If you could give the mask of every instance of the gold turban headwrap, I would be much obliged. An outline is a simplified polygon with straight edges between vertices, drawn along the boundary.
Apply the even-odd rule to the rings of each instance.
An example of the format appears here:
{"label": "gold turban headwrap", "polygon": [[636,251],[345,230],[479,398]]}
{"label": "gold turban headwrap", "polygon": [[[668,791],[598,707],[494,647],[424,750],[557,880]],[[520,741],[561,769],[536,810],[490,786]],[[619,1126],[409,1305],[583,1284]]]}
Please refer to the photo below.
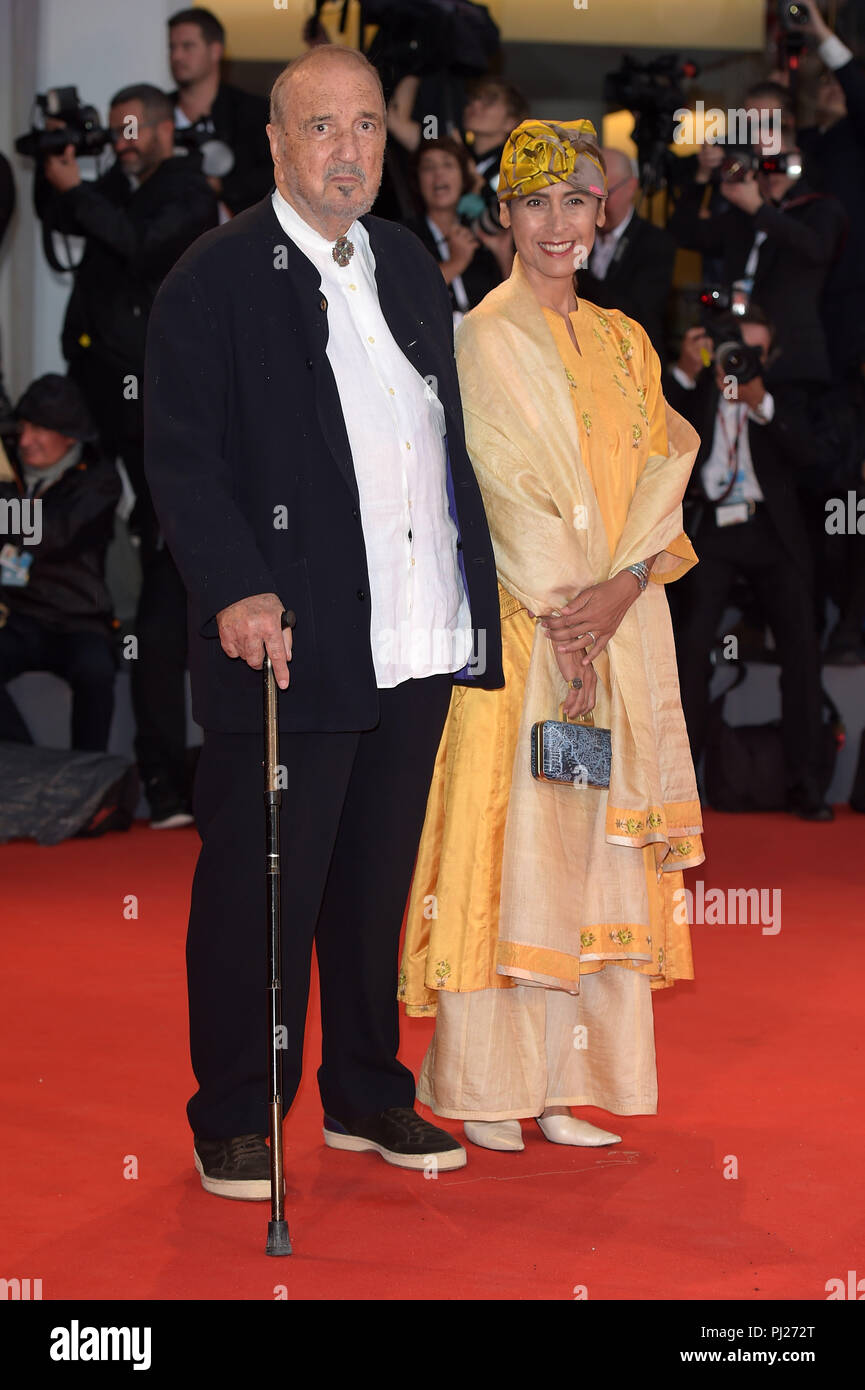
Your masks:
{"label": "gold turban headwrap", "polygon": [[588,119],[567,122],[526,120],[512,131],[502,153],[498,194],[500,200],[526,196],[557,182],[566,182],[574,188],[601,198],[607,197],[607,181],[594,127]]}

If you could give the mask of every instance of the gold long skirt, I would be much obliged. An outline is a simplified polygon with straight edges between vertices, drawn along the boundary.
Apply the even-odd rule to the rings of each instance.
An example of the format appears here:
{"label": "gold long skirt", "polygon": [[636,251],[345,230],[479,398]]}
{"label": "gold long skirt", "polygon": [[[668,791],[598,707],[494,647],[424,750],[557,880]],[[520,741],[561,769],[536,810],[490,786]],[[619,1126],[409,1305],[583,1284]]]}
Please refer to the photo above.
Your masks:
{"label": "gold long skirt", "polygon": [[[513,1118],[540,1114],[547,1104],[594,1105],[617,1114],[653,1113],[658,1109],[651,990],[679,978],[692,978],[688,926],[677,926],[671,907],[681,873],[657,875],[653,849],[620,851],[629,857],[631,885],[636,883],[656,940],[665,942],[666,971],[625,962],[587,962],[577,994],[525,984],[496,972],[501,870],[513,757],[529,753],[516,747],[535,624],[521,605],[500,587],[505,688],[491,692],[456,686],[436,762],[409,903],[399,993],[409,1016],[437,1016],[436,1033],[423,1063],[417,1096],[440,1115],[471,1119]],[[576,828],[589,856],[603,848],[606,792],[583,788],[575,798]],[[606,691],[599,680],[595,722],[603,726],[608,705]],[[575,934],[580,931],[579,904],[562,903],[562,912],[573,916]],[[634,855],[640,856],[641,870],[634,877]]]}

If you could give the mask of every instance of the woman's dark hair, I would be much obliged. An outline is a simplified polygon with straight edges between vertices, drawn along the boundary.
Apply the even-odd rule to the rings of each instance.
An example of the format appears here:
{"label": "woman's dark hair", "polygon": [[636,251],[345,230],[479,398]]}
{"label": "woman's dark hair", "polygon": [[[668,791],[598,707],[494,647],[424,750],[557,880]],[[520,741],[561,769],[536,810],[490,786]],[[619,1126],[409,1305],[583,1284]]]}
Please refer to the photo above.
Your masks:
{"label": "woman's dark hair", "polygon": [[420,196],[419,177],[420,165],[425,155],[431,150],[441,150],[456,159],[460,167],[462,178],[462,194],[470,191],[474,185],[471,157],[467,149],[458,139],[451,137],[442,137],[437,139],[423,140],[411,157],[410,170],[416,193]]}

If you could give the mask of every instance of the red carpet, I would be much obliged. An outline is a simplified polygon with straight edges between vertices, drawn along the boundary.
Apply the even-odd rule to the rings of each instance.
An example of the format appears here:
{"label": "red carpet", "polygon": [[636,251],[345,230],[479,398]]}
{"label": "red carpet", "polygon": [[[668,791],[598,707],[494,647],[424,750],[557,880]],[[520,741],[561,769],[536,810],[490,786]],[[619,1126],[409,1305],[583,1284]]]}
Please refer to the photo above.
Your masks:
{"label": "red carpet", "polygon": [[[268,1205],[225,1202],[204,1193],[193,1170],[184,1105],[194,1085],[187,1054],[184,966],[185,913],[198,839],[193,831],[132,833],[45,849],[24,842],[2,848],[4,968],[2,1111],[5,1123],[1,1277],[42,1278],[44,1299],[271,1299],[281,1283],[290,1298],[572,1299],[581,1284],[591,1300],[825,1299],[825,1283],[862,1263],[863,1227],[858,1166],[862,1152],[861,989],[863,958],[863,820],[842,807],[833,826],[811,826],[783,816],[708,817],[708,863],[693,875],[709,887],[782,889],[782,930],[770,936],[757,924],[693,927],[697,980],[655,996],[660,1092],[659,1115],[615,1120],[623,1145],[599,1152],[550,1145],[527,1122],[525,1153],[510,1155],[470,1148],[467,1168],[432,1180],[392,1168],[377,1158],[325,1150],[315,1078],[319,1032],[317,1001],[311,1010],[305,1081],[286,1125],[289,1222],[296,1255],[278,1262],[263,1256]],[[403,1021],[403,1059],[416,1071],[431,1032],[430,1021]],[[138,899],[137,920],[123,915],[130,894]]]}

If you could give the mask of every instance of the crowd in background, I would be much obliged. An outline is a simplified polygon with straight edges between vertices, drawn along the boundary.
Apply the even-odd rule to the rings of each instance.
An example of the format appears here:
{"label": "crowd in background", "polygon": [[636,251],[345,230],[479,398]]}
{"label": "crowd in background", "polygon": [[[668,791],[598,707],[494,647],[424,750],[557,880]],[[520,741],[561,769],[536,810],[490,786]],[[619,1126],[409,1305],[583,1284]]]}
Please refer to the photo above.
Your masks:
{"label": "crowd in background", "polygon": [[[739,656],[780,664],[784,753],[796,797],[789,809],[809,819],[827,820],[822,665],[865,662],[865,482],[865,74],[858,60],[812,7],[808,35],[822,63],[814,122],[803,128],[783,72],[731,98],[730,106],[778,118],[781,140],[752,149],[753,167],[738,168],[723,143],[703,143],[696,155],[677,161],[663,225],[644,191],[639,162],[620,149],[604,148],[609,190],[605,222],[578,277],[579,296],[642,323],[665,369],[665,396],[702,437],[684,512],[701,563],[672,594],[682,699],[696,763],[711,737],[708,682],[729,606],[742,612],[734,631]],[[19,502],[0,544],[0,742],[27,742],[26,714],[5,687],[25,670],[52,670],[72,687],[72,747],[97,751],[108,747],[122,639],[135,638],[130,670],[138,763],[154,828],[190,824],[190,759],[186,744],[186,610],[182,581],[161,537],[143,473],[141,394],[148,313],[162,279],[193,240],[266,196],[272,187],[267,101],[222,81],[225,34],[216,16],[198,7],[176,13],[167,25],[173,92],[139,82],[117,91],[106,121],[115,158],[95,180],[84,178],[72,144],[37,160],[35,211],[52,236],[84,238],[61,333],[67,376],[45,375],[30,385],[14,409],[0,397],[0,502]],[[437,259],[450,294],[455,324],[509,274],[514,244],[498,218],[499,161],[508,133],[529,114],[529,103],[513,82],[490,72],[462,88],[409,73],[390,86],[385,177],[374,212],[406,223]],[[141,574],[136,617],[121,634],[104,575],[121,492],[135,504],[121,510],[138,555]],[[702,296],[673,286],[678,249],[702,254]],[[0,155],[0,239],[15,206],[11,164]],[[27,544],[25,503],[42,499],[42,538]],[[326,32],[313,24],[306,41],[327,42]]]}

